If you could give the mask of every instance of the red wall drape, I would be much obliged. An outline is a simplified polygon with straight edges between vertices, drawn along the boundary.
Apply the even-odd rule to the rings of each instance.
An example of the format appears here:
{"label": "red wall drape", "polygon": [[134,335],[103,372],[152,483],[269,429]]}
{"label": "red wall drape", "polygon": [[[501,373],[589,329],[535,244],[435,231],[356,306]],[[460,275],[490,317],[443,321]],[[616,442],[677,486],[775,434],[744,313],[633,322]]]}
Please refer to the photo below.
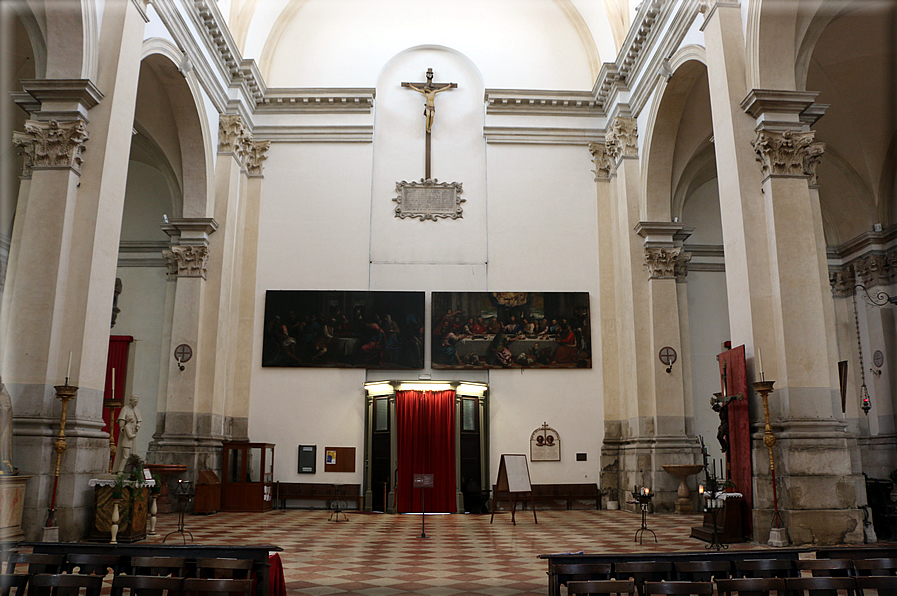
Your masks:
{"label": "red wall drape", "polygon": [[[396,391],[397,440],[398,454],[398,477],[396,489],[397,509],[399,513],[422,512],[422,491],[426,490],[426,512],[457,512],[455,473],[455,392],[451,390],[433,391]],[[425,489],[412,487],[413,474],[434,474],[434,487]]]}
{"label": "red wall drape", "polygon": [[[110,339],[107,360],[106,381],[104,391],[104,401],[112,399],[111,381],[112,369],[115,368],[115,400],[122,403],[126,401],[124,394],[127,371],[129,345],[133,340],[133,336],[123,336],[111,335]],[[111,409],[103,407],[104,430],[113,432],[116,443],[118,442],[119,426],[111,423],[117,416],[120,408]]]}

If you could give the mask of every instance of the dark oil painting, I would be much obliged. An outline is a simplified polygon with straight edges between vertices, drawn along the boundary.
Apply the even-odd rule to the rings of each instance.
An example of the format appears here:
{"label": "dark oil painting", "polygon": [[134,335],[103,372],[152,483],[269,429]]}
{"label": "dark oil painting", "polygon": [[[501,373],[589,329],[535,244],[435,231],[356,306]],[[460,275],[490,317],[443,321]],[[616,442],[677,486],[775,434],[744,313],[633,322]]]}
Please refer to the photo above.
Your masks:
{"label": "dark oil painting", "polygon": [[424,292],[283,290],[268,290],[266,294],[264,343],[262,353],[263,367],[340,367],[378,369],[423,369]]}
{"label": "dark oil painting", "polygon": [[433,292],[432,297],[432,365],[434,369],[554,368],[592,368],[589,292]]}

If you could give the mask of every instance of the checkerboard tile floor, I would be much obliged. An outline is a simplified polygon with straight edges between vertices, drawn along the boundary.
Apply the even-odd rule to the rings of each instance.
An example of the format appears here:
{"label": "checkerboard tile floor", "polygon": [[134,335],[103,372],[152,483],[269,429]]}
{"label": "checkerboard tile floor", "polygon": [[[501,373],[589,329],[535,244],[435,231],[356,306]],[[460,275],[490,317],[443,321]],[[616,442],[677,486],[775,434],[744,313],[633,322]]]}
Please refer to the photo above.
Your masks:
{"label": "checkerboard tile floor", "polygon": [[[408,594],[435,596],[474,594],[493,596],[526,596],[547,594],[547,562],[536,557],[540,554],[583,551],[593,553],[705,552],[705,543],[689,537],[691,527],[701,524],[701,515],[650,514],[647,526],[657,533],[657,544],[648,532],[642,545],[633,540],[640,523],[640,515],[626,511],[539,511],[536,525],[531,512],[518,512],[516,526],[512,526],[509,514],[496,515],[491,525],[489,515],[426,515],[425,528],[427,538],[421,538],[421,516],[348,513],[346,521],[329,521],[330,511],[287,510],[262,513],[220,513],[208,516],[186,515],[185,526],[193,535],[192,542],[204,544],[270,544],[280,546],[288,595],[343,595],[388,596]],[[159,515],[156,536],[149,536],[146,542],[159,542],[178,526],[176,514]],[[735,544],[729,550],[769,548],[754,544]],[[182,543],[181,535],[172,535],[167,542]]]}

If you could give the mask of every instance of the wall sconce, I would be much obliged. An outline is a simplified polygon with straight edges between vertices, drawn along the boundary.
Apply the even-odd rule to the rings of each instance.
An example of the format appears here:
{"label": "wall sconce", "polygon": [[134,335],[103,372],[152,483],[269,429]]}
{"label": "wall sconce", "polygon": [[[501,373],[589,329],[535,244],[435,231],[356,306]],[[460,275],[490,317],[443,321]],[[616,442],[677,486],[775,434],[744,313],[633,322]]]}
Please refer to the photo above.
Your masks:
{"label": "wall sconce", "polygon": [[867,303],[878,307],[882,307],[890,303],[891,304],[897,305],[897,296],[891,296],[887,293],[883,291],[877,291],[874,298],[870,294],[863,284],[858,284],[854,287],[862,289],[865,295],[864,299]]}
{"label": "wall sconce", "polygon": [[177,346],[174,351],[174,356],[177,362],[179,371],[185,371],[184,363],[188,362],[192,358],[193,352],[192,348],[188,344],[184,343]]}

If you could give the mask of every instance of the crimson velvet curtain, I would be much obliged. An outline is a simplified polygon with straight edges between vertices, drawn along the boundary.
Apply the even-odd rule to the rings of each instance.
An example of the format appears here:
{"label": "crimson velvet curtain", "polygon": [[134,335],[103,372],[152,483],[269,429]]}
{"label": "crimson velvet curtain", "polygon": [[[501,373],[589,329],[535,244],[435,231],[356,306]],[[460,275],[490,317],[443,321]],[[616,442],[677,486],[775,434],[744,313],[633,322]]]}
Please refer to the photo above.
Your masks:
{"label": "crimson velvet curtain", "polygon": [[[451,390],[439,391],[400,390],[396,392],[397,438],[398,456],[397,507],[398,513],[422,512],[422,491],[426,490],[426,511],[455,513],[457,508],[455,494],[456,490],[455,475],[455,392]],[[434,474],[434,488],[413,488],[413,474]]]}

